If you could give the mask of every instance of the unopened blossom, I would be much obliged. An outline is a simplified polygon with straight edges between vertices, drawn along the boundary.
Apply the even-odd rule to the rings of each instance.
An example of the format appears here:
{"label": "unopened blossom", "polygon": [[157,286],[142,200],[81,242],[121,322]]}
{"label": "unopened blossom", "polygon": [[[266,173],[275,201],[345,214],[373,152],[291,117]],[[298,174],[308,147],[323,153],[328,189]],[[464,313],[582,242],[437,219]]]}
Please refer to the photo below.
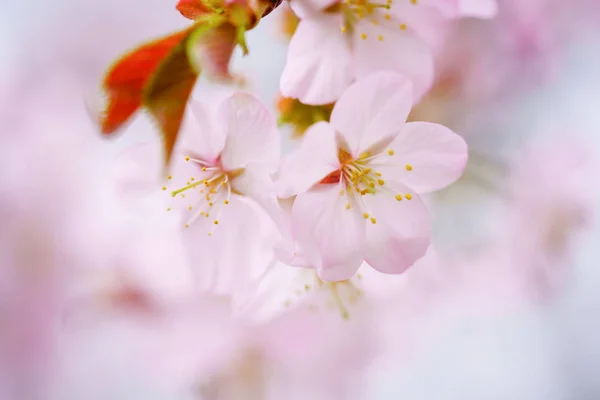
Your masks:
{"label": "unopened blossom", "polygon": [[438,45],[448,18],[456,12],[456,3],[450,0],[441,0],[434,2],[411,0],[364,1],[360,0],[327,0],[321,1],[293,0],[292,7],[301,20],[291,41],[286,65],[281,78],[280,87],[282,94],[287,97],[297,98],[305,104],[318,105],[334,102],[353,81],[382,70],[393,70],[409,77],[414,84],[414,98],[418,99],[430,88],[434,77],[432,47]]}
{"label": "unopened blossom", "polygon": [[241,260],[260,269],[268,264],[276,234],[270,221],[277,220],[278,207],[275,188],[270,176],[279,165],[280,141],[274,118],[258,100],[249,94],[235,93],[223,101],[215,112],[209,107],[194,101],[189,105],[190,123],[175,151],[172,167],[167,177],[162,174],[160,144],[155,142],[139,146],[126,152],[117,168],[124,194],[144,194],[161,191],[165,202],[164,208],[155,211],[171,214],[179,223],[188,252],[204,284],[214,284],[227,281],[233,285],[241,285],[245,272],[240,265]]}
{"label": "unopened blossom", "polygon": [[282,198],[297,195],[291,213],[291,232],[297,248],[291,258],[301,252],[310,266],[317,269],[321,278],[334,281],[347,279],[353,275],[364,260],[379,272],[400,274],[425,254],[430,242],[430,224],[428,212],[419,195],[440,189],[456,180],[461,174],[467,159],[467,146],[461,138],[447,128],[436,124],[419,122],[405,123],[412,104],[412,88],[409,81],[395,73],[381,72],[359,81],[351,86],[334,106],[330,123],[317,123],[307,131],[299,149],[285,159],[280,170],[279,193]]}

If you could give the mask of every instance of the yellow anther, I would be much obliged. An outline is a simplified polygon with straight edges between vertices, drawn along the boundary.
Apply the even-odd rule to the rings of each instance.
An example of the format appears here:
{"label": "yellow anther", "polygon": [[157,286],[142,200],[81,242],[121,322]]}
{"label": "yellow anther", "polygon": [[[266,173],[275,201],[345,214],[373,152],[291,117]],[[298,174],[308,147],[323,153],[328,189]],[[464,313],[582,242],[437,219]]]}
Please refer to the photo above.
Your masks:
{"label": "yellow anther", "polygon": [[413,198],[411,194],[409,193],[407,194],[405,194],[405,196],[407,200],[411,200]]}
{"label": "yellow anther", "polygon": [[416,5],[418,2],[418,0],[411,0],[411,4]]}
{"label": "yellow anther", "polygon": [[185,160],[186,162],[190,160],[190,157],[189,156],[185,156]]}
{"label": "yellow anther", "polygon": [[169,174],[168,179],[171,180],[172,178],[171,174],[170,176]]}
{"label": "yellow anther", "polygon": [[372,224],[376,224],[376,222],[377,222],[375,218],[371,217],[370,221],[371,221]]}
{"label": "yellow anther", "polygon": [[203,212],[199,212],[201,213],[198,215],[203,216],[205,215],[205,212],[201,211]]}
{"label": "yellow anther", "polygon": [[161,190],[162,189],[164,191],[167,189],[166,186],[162,186]]}
{"label": "yellow anther", "polygon": [[310,285],[306,284],[305,283],[304,288],[306,292],[310,291]]}
{"label": "yellow anther", "polygon": [[185,194],[181,194],[181,197],[184,198],[185,198]]}
{"label": "yellow anther", "polygon": [[349,202],[346,206],[346,209],[349,210],[351,209],[351,205]]}
{"label": "yellow anther", "polygon": [[383,41],[384,39],[385,38],[381,35],[378,35],[378,39],[379,41]]}
{"label": "yellow anther", "polygon": [[225,186],[227,182],[228,181],[223,180],[221,183],[222,186]]}
{"label": "yellow anther", "polygon": [[362,40],[366,40],[367,38],[367,37],[366,33],[362,33],[360,36]]}
{"label": "yellow anther", "polygon": [[382,179],[378,179],[377,183],[380,185],[384,185],[385,183],[386,182]]}
{"label": "yellow anther", "polygon": [[367,219],[369,218],[369,214],[368,213],[364,213],[363,216],[366,220]]}
{"label": "yellow anther", "polygon": [[209,206],[213,206],[213,202],[209,202]]}
{"label": "yellow anther", "polygon": [[375,175],[379,177],[380,177],[383,175],[379,172],[375,172]]}
{"label": "yellow anther", "polygon": [[401,30],[405,30],[407,29],[407,25],[403,23],[399,25],[399,27]]}
{"label": "yellow anther", "polygon": [[406,164],[406,170],[408,171],[412,171],[413,168],[412,165],[408,164]]}
{"label": "yellow anther", "polygon": [[216,226],[217,225],[219,224],[219,221],[215,219],[213,222]]}
{"label": "yellow anther", "polygon": [[202,167],[202,171],[206,171],[208,169],[206,167]]}
{"label": "yellow anther", "polygon": [[209,217],[209,213],[207,212],[206,211],[205,217],[208,218]]}
{"label": "yellow anther", "polygon": [[186,223],[184,226],[186,227],[184,228],[189,228],[189,224]]}
{"label": "yellow anther", "polygon": [[192,181],[195,181],[195,179],[196,178],[192,177],[191,176],[190,181],[194,182]]}
{"label": "yellow anther", "polygon": [[193,206],[192,208],[192,205],[189,205],[188,208],[188,210],[192,210]]}
{"label": "yellow anther", "polygon": [[209,231],[208,236],[212,236],[213,235],[211,231],[210,233]]}
{"label": "yellow anther", "polygon": [[347,31],[347,27],[343,25],[342,24],[341,28],[340,28],[342,33],[345,33]]}
{"label": "yellow anther", "polygon": [[370,189],[371,188],[375,188],[375,183],[371,182],[369,184]]}
{"label": "yellow anther", "polygon": [[391,15],[388,13],[387,12],[384,16],[384,17],[386,20],[390,20],[391,19]]}
{"label": "yellow anther", "polygon": [[208,180],[204,180],[204,182],[203,182],[205,186],[208,186],[209,184]]}
{"label": "yellow anther", "polygon": [[397,194],[395,197],[397,201],[401,201],[403,199],[401,194]]}
{"label": "yellow anther", "polygon": [[224,204],[226,205],[229,204],[229,200],[224,200]]}
{"label": "yellow anther", "polygon": [[365,168],[364,170],[364,174],[369,174],[372,170],[370,167],[369,168]]}
{"label": "yellow anther", "polygon": [[188,185],[191,185],[191,183],[192,182],[188,181],[187,180],[186,185],[190,186]]}
{"label": "yellow anther", "polygon": [[389,156],[393,156],[395,154],[393,149],[389,149],[387,152]]}
{"label": "yellow anther", "polygon": [[370,21],[375,25],[378,25],[379,23],[377,19],[374,19]]}
{"label": "yellow anther", "polygon": [[170,211],[171,210],[170,206],[168,209],[167,207],[167,211]]}

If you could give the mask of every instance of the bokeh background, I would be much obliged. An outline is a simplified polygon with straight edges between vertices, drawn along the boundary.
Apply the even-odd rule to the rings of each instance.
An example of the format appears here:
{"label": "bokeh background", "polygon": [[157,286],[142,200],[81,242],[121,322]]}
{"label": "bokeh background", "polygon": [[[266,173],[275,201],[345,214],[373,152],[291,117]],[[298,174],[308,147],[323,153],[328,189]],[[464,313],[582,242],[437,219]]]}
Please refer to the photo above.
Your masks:
{"label": "bokeh background", "polygon": [[[447,280],[448,294],[440,294],[440,308],[427,312],[427,328],[408,327],[421,341],[420,351],[397,358],[394,368],[374,368],[369,399],[444,399],[591,400],[600,398],[600,230],[598,226],[600,168],[600,60],[600,14],[595,1],[566,4],[559,10],[553,0],[522,0],[520,9],[510,0],[499,0],[501,11],[497,21],[471,20],[460,23],[440,57],[440,84],[415,112],[415,118],[445,123],[469,140],[471,159],[463,179],[434,199],[435,244],[449,271],[443,276],[460,278]],[[21,134],[28,122],[42,114],[65,120],[90,118],[88,112],[103,72],[115,57],[141,41],[187,25],[169,0],[92,1],[60,0],[0,1],[0,128],[2,141]],[[170,399],[177,398],[135,375],[123,365],[105,356],[111,347],[111,338],[100,335],[74,351],[62,399]],[[280,9],[265,19],[248,37],[251,55],[234,59],[233,70],[247,76],[246,90],[252,91],[274,111],[280,74],[286,59],[286,41],[280,33]],[[505,255],[521,245],[543,251],[550,260],[532,261],[533,279],[518,283],[524,287],[514,298],[505,295],[513,285],[511,277],[523,273],[523,266]],[[116,153],[156,132],[144,116],[139,116],[116,141],[107,142],[104,151]],[[480,312],[461,312],[466,303],[456,300],[464,285],[478,286],[483,275],[482,294]],[[193,96],[202,101],[222,89],[201,81]],[[535,212],[556,199],[566,199],[543,217],[550,226],[541,224]],[[542,229],[550,230],[554,241],[531,240]],[[48,126],[43,135],[53,136],[58,125]],[[285,129],[285,149],[294,145]],[[510,11],[523,18],[518,27],[509,24],[517,18]],[[541,187],[537,170],[547,179]],[[518,29],[524,30],[517,38],[509,36]],[[490,264],[495,266],[494,272],[486,275]]]}

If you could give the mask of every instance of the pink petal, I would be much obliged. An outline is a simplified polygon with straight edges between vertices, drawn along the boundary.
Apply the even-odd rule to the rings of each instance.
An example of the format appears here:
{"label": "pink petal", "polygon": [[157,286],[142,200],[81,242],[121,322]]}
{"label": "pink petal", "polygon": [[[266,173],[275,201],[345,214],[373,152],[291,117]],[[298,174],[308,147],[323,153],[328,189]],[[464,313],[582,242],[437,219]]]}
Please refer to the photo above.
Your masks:
{"label": "pink petal", "polygon": [[[454,0],[449,4],[446,0],[437,2],[442,3],[439,7],[436,5],[429,5],[423,2],[419,1],[416,5],[408,2],[398,3],[394,2],[388,12],[392,17],[391,21],[387,22],[385,26],[394,30],[400,29],[400,24],[404,24],[406,32],[415,36],[423,40],[432,48],[436,48],[445,41],[448,25],[453,21],[448,18],[450,16],[456,16],[458,12],[458,6]],[[435,3],[436,1],[430,1]]]}
{"label": "pink petal", "polygon": [[265,165],[273,171],[278,167],[280,154],[280,138],[273,115],[265,108],[260,101],[250,94],[242,93],[235,93],[221,104],[218,114],[220,121],[224,121],[224,127],[227,137],[224,149],[221,154],[221,160],[225,170],[232,170],[240,168],[244,168],[253,163]]}
{"label": "pink petal", "polygon": [[310,127],[305,133],[299,148],[287,156],[282,160],[277,183],[279,196],[283,198],[289,197],[306,191],[321,180],[330,173],[340,168],[340,163],[337,154],[337,147],[335,139],[335,132],[332,126],[325,122],[319,122]]}
{"label": "pink petal", "polygon": [[496,16],[498,9],[497,0],[460,0],[460,14],[467,17],[488,18],[492,18]]}
{"label": "pink petal", "polygon": [[[209,218],[201,217],[191,224],[183,233],[184,242],[199,283],[202,288],[218,294],[237,295],[245,296],[246,287],[254,282],[256,278],[262,274],[272,259],[272,252],[268,252],[274,244],[271,227],[263,223],[264,216],[258,213],[255,207],[243,198],[239,196],[233,196],[229,204],[216,206],[212,210]],[[219,221],[218,225],[214,224],[215,218]]]}
{"label": "pink petal", "polygon": [[406,124],[395,139],[387,148],[393,151],[392,157],[386,152],[382,152],[378,159],[374,160],[374,164],[383,164],[379,170],[383,175],[385,179],[392,179],[403,183],[419,193],[424,193],[438,190],[456,181],[461,175],[466,165],[468,157],[468,150],[467,145],[461,137],[446,127],[438,124],[423,122],[412,122]]}
{"label": "pink petal", "polygon": [[[361,19],[356,25],[356,32],[353,36],[355,75],[358,80],[374,72],[385,70],[391,70],[403,74],[413,82],[414,102],[418,100],[432,87],[434,76],[434,66],[433,55],[430,46],[409,31],[400,29],[398,25],[382,22],[376,25],[365,19]],[[362,34],[366,34],[366,39],[362,39]]]}
{"label": "pink petal", "polygon": [[337,100],[353,79],[351,67],[350,45],[340,31],[341,15],[321,15],[317,17],[301,21],[290,43],[286,65],[282,74],[280,84],[280,89],[284,97],[298,98],[301,102],[311,105],[319,105],[331,103]]}
{"label": "pink petal", "polygon": [[[419,196],[407,187],[396,182],[387,182],[386,186],[394,190],[394,193],[379,193],[362,197],[370,214],[376,220],[375,224],[369,222],[366,229],[367,243],[365,260],[370,266],[383,273],[400,274],[410,267],[419,259],[424,256],[430,243],[430,217],[428,211]],[[396,192],[403,196],[403,200],[399,201],[394,197]],[[405,194],[409,194],[413,197],[409,201]]]}
{"label": "pink petal", "polygon": [[[232,183],[232,189],[242,194],[252,201],[264,211],[264,224],[268,223],[269,218],[273,224],[273,241],[281,239],[280,235],[285,234],[291,235],[291,229],[288,215],[281,206],[278,200],[274,184],[271,178],[270,173],[266,168],[258,166],[252,166],[252,168],[246,168],[242,174],[234,179]],[[289,237],[285,239],[291,240]]]}
{"label": "pink petal", "polygon": [[300,18],[303,19],[313,16],[321,12],[332,5],[338,3],[339,0],[290,0],[290,5],[295,14]]}
{"label": "pink petal", "polygon": [[343,137],[349,147],[347,150],[355,157],[367,150],[372,146],[384,140],[391,140],[404,124],[412,106],[412,87],[409,81],[403,77],[392,72],[379,72],[366,78],[361,79],[346,90],[334,107],[331,117],[331,123],[334,127]]}
{"label": "pink petal", "polygon": [[292,211],[292,226],[294,237],[302,247],[307,258],[312,260],[322,279],[335,281],[347,279],[355,274],[363,260],[365,240],[365,225],[363,217],[357,211],[358,207],[355,203],[350,210],[346,210],[347,198],[340,195],[340,186],[335,184],[320,185],[314,189],[297,196]]}
{"label": "pink petal", "polygon": [[222,150],[225,143],[225,133],[214,120],[212,110],[203,103],[191,99],[188,105],[191,116],[187,118],[189,124],[183,132],[179,141],[176,146],[180,152],[193,154],[211,162],[216,160]]}
{"label": "pink petal", "polygon": [[[434,7],[441,12],[444,16],[449,18],[456,17],[459,9],[459,4],[462,0],[419,0],[417,5],[425,6],[430,7]],[[408,0],[407,0],[403,3],[408,3]],[[477,1],[482,1],[480,0],[474,0]]]}

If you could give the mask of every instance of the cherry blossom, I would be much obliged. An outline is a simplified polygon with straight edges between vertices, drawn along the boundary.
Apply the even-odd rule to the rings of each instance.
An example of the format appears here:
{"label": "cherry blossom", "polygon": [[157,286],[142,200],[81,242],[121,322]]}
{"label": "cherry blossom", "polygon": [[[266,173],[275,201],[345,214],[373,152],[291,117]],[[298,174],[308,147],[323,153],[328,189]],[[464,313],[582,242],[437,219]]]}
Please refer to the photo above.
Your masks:
{"label": "cherry blossom", "polygon": [[419,195],[440,189],[456,180],[461,174],[467,159],[467,147],[462,139],[447,128],[436,124],[419,122],[405,123],[412,104],[412,88],[409,81],[394,73],[381,72],[359,81],[351,86],[342,96],[333,109],[330,123],[320,122],[309,129],[299,149],[285,158],[280,169],[279,194],[283,197],[297,195],[291,213],[291,226],[293,238],[311,266],[317,269],[321,278],[328,280],[343,280],[353,276],[363,260],[380,272],[396,274],[401,273],[424,255],[429,245],[430,236],[429,215]]}
{"label": "cherry blossom", "polygon": [[398,0],[385,3],[374,3],[359,1],[308,1],[294,0],[291,5],[301,20],[290,43],[287,62],[281,78],[280,87],[282,94],[287,97],[297,98],[305,104],[318,105],[334,102],[353,81],[380,70],[393,70],[408,76],[414,84],[414,98],[419,99],[433,84],[433,57],[431,47],[438,45],[446,22],[446,17],[441,9],[452,7],[453,1],[424,2],[409,0]]}
{"label": "cherry blossom", "polygon": [[215,112],[209,107],[195,101],[190,104],[190,124],[176,148],[172,168],[167,177],[162,174],[160,143],[154,142],[133,148],[125,153],[116,168],[124,195],[144,195],[158,191],[163,194],[165,206],[155,212],[171,214],[183,231],[183,240],[203,284],[218,286],[211,289],[218,291],[229,285],[242,285],[244,273],[251,273],[240,269],[239,259],[261,270],[267,267],[277,235],[271,220],[278,221],[279,208],[271,175],[278,167],[280,150],[279,137],[274,118],[257,99],[246,93],[235,93],[224,100]]}

